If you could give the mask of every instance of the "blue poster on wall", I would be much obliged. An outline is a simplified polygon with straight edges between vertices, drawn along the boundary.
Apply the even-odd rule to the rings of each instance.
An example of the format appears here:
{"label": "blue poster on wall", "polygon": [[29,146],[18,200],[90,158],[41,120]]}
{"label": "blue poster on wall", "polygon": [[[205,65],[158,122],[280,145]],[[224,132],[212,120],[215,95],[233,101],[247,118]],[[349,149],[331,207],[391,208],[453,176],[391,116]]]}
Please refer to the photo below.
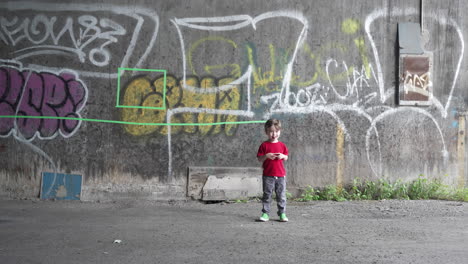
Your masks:
{"label": "blue poster on wall", "polygon": [[69,200],[81,200],[82,175],[46,172],[42,172],[41,199],[46,199]]}

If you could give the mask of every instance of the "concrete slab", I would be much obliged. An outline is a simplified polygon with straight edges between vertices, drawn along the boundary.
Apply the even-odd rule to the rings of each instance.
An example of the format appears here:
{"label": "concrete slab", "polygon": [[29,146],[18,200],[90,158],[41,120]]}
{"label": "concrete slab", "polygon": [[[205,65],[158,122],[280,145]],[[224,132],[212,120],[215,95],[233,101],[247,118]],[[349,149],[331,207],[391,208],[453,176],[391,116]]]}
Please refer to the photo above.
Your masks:
{"label": "concrete slab", "polygon": [[202,195],[202,200],[206,201],[227,200],[245,199],[245,198],[258,196],[262,194],[262,185],[261,176],[233,177],[218,177],[210,174],[203,188]]}
{"label": "concrete slab", "polygon": [[187,196],[196,199],[221,200],[236,199],[240,199],[248,197],[253,197],[258,195],[258,189],[261,194],[261,175],[262,171],[260,167],[189,167],[187,186]]}

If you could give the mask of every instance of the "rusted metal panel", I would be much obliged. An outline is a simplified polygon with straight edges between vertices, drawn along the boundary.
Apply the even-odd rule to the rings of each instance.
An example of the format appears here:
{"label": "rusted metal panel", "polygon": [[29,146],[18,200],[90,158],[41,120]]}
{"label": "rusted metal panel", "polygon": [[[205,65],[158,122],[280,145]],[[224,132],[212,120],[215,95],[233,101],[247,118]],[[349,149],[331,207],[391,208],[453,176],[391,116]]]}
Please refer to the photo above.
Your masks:
{"label": "rusted metal panel", "polygon": [[399,105],[430,105],[433,93],[432,78],[432,58],[431,54],[416,55],[402,54],[401,53],[400,58],[399,100]]}

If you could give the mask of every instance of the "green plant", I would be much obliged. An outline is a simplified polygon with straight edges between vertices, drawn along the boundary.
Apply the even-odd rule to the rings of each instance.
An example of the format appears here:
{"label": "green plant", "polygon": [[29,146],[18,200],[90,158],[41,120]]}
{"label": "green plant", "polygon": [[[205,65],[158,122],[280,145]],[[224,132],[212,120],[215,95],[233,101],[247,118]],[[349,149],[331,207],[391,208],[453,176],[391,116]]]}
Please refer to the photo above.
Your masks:
{"label": "green plant", "polygon": [[296,199],[297,201],[306,202],[311,201],[315,201],[320,199],[320,197],[317,192],[313,187],[309,186],[308,186],[301,195],[301,197]]}
{"label": "green plant", "polygon": [[468,188],[464,187],[466,188],[458,188],[455,192],[454,196],[455,200],[463,201],[468,202]]}
{"label": "green plant", "polygon": [[407,183],[399,179],[393,183],[385,179],[381,179],[375,182],[369,180],[363,181],[358,178],[354,179],[352,184],[343,188],[333,185],[328,185],[321,189],[315,189],[309,185],[297,200],[303,202],[319,200],[332,200],[336,201],[357,200],[370,200],[393,199],[438,199],[449,200],[468,201],[468,188],[464,187],[460,188],[454,188],[443,184],[440,179],[427,179],[424,175],[420,174],[417,179],[411,182]]}
{"label": "green plant", "polygon": [[362,199],[369,200],[373,200],[376,195],[377,190],[376,185],[376,183],[371,181],[365,181],[365,182],[361,184]]}
{"label": "green plant", "polygon": [[427,198],[427,179],[424,178],[420,175],[417,180],[414,181],[410,184],[409,189],[409,197],[414,200]]}
{"label": "green plant", "polygon": [[346,199],[347,193],[345,189],[338,187],[334,185],[327,185],[320,193],[320,199],[323,200],[343,201],[344,201],[348,200]]}
{"label": "green plant", "polygon": [[378,183],[378,194],[376,199],[380,200],[385,199],[391,199],[393,196],[394,188],[394,184],[393,184],[388,181],[384,179],[380,179]]}
{"label": "green plant", "polygon": [[408,185],[399,179],[393,184],[392,199],[402,199],[409,200],[408,191]]}
{"label": "green plant", "polygon": [[442,185],[439,181],[435,181],[437,180],[430,181],[421,174],[420,174],[416,180],[410,183],[408,193],[409,197],[414,200],[423,199],[437,199],[438,197],[437,192],[441,189]]}
{"label": "green plant", "polygon": [[360,179],[361,178],[356,178],[353,180],[353,184],[349,188],[348,195],[348,199],[353,200],[362,200],[368,198],[363,194],[362,189],[362,183]]}

